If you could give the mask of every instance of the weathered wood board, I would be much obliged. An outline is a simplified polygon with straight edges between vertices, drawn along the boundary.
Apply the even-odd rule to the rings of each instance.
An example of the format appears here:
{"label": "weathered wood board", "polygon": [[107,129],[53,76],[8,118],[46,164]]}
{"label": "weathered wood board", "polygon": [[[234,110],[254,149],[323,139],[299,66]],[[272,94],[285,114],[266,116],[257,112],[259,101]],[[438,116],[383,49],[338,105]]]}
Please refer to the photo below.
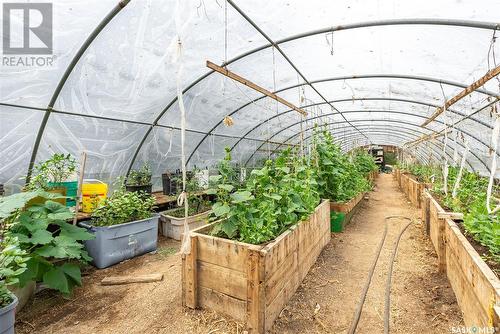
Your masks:
{"label": "weathered wood board", "polygon": [[422,217],[430,238],[438,256],[438,265],[440,270],[445,272],[452,287],[463,314],[465,324],[469,327],[484,328],[495,327],[496,332],[500,330],[500,281],[461,232],[459,228],[454,221],[445,217],[446,212],[428,191],[424,191],[422,198]]}
{"label": "weathered wood board", "polygon": [[191,232],[191,253],[183,257],[183,305],[192,308],[197,307],[211,309],[230,316],[238,321],[245,322],[248,330],[252,333],[264,333],[269,330],[285,305],[295,292],[324,247],[330,240],[330,204],[327,200],[322,202],[308,220],[300,222],[266,245],[252,245],[215,237],[205,234],[213,224],[205,226]]}

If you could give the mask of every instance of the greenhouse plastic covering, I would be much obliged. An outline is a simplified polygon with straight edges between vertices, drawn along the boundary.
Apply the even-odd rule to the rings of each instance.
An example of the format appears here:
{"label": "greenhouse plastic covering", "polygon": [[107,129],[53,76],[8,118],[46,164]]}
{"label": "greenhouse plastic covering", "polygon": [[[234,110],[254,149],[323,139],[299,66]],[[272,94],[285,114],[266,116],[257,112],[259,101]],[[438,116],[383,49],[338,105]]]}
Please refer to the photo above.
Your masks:
{"label": "greenhouse plastic covering", "polygon": [[[200,0],[165,1],[153,0],[112,1],[106,0],[54,0],[53,5],[53,46],[54,62],[52,66],[0,66],[0,182],[5,184],[8,192],[20,191],[31,162],[40,162],[56,152],[68,152],[77,157],[85,150],[88,155],[85,177],[109,181],[146,162],[151,162],[156,189],[160,186],[162,172],[181,168],[181,122],[177,96],[177,71],[181,67],[180,80],[186,112],[186,151],[189,167],[210,167],[223,157],[225,146],[232,148],[233,159],[242,165],[250,166],[292,144],[309,143],[316,124],[329,128],[344,151],[360,146],[385,144],[405,147],[414,158],[426,163],[446,160],[458,165],[467,144],[470,149],[465,167],[488,176],[491,164],[491,134],[495,119],[494,113],[500,93],[500,79],[495,78],[454,105],[425,127],[420,126],[438,107],[500,63],[500,2],[496,0],[387,1],[347,0],[328,1]],[[307,111],[306,118],[264,95],[207,68],[206,60],[222,65]],[[404,144],[450,127],[447,144],[443,150],[443,136],[412,146]],[[229,115],[235,124],[227,127],[222,120]],[[178,57],[180,45],[183,57]]]}

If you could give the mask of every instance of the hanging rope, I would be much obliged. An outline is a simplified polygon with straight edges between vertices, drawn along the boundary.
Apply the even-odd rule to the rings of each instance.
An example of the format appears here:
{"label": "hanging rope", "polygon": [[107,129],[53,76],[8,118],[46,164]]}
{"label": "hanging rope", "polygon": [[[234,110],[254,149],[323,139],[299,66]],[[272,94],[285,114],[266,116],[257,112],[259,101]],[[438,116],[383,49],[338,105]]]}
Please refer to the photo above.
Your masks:
{"label": "hanging rope", "polygon": [[178,207],[184,205],[184,221],[183,223],[184,231],[182,243],[180,251],[181,254],[189,254],[191,249],[191,238],[189,228],[187,221],[188,213],[189,209],[186,190],[186,160],[185,143],[186,121],[186,114],[182,91],[183,51],[183,47],[181,39],[181,35],[180,0],[177,0],[176,5],[176,12],[175,21],[178,35],[176,59],[177,67],[176,79],[178,104],[181,114],[181,157],[182,179],[182,191],[177,200]]}
{"label": "hanging rope", "polygon": [[492,153],[492,159],[490,171],[490,175],[488,187],[487,192],[487,209],[490,214],[499,210],[500,206],[498,203],[494,209],[491,209],[491,201],[492,193],[494,182],[495,175],[497,168],[497,160],[496,156],[497,156],[498,143],[500,131],[500,115],[496,111],[493,113],[496,118],[494,127],[492,131],[491,143]]}
{"label": "hanging rope", "polygon": [[[443,154],[444,159],[443,166],[442,170],[443,170],[443,191],[447,196],[448,192],[448,168],[449,170],[448,159],[446,154],[446,150],[448,141],[448,133],[445,129],[444,133]],[[443,95],[444,102],[443,105],[443,115],[445,128],[446,130],[447,124],[447,116],[446,101],[447,101],[445,93],[442,84],[440,83],[441,90]]]}
{"label": "hanging rope", "polygon": [[464,149],[462,157],[459,171],[453,188],[452,194],[452,198],[456,198],[460,184],[463,173],[463,171],[465,164],[467,155],[469,151],[469,147],[467,142],[465,140],[464,143]]}

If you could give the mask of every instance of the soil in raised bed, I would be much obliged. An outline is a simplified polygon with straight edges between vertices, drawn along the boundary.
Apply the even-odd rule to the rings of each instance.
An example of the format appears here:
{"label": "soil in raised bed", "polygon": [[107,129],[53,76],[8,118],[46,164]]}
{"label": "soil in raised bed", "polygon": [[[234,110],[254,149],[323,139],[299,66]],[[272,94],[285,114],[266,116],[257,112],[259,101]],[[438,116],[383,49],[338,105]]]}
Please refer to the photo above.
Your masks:
{"label": "soil in raised bed", "polygon": [[462,221],[454,221],[457,225],[462,233],[467,239],[472,246],[479,254],[486,263],[499,279],[500,277],[500,263],[493,260],[490,252],[488,248],[482,245],[477,241],[473,237],[470,233],[467,233]]}
{"label": "soil in raised bed", "polygon": [[[486,263],[499,279],[500,277],[500,264],[492,259],[492,256],[488,248],[482,245],[476,240],[474,238],[470,233],[468,233],[463,224],[463,221],[459,220],[455,220],[455,222],[459,228],[461,232],[466,238],[472,246],[479,254]],[[453,211],[453,210],[443,205],[442,195],[436,192],[432,192],[433,197],[434,197],[444,210],[449,211]]]}

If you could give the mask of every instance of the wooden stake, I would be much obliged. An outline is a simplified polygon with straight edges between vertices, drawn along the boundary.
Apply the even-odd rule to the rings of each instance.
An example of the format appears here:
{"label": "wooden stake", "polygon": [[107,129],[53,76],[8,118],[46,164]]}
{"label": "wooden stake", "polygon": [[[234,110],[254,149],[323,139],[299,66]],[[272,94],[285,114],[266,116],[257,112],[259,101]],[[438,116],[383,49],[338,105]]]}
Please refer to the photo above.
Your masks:
{"label": "wooden stake", "polygon": [[117,285],[135,283],[147,283],[159,281],[163,280],[163,274],[157,273],[152,274],[143,275],[135,276],[115,276],[105,277],[101,282],[102,285]]}
{"label": "wooden stake", "polygon": [[458,94],[449,100],[445,102],[444,107],[438,107],[433,115],[424,122],[421,126],[424,127],[426,126],[435,119],[443,112],[445,108],[447,109],[460,100],[470,94],[477,89],[481,87],[487,82],[493,78],[500,74],[500,65],[489,71],[482,77],[467,87],[462,91]]}
{"label": "wooden stake", "polygon": [[77,225],[78,214],[80,206],[80,201],[82,193],[82,187],[86,162],[86,158],[87,156],[85,151],[83,151],[81,155],[80,163],[80,167],[78,183],[77,194],[75,209],[75,214],[73,220],[73,225]]}
{"label": "wooden stake", "polygon": [[283,104],[291,109],[296,111],[305,116],[307,116],[307,112],[284,99],[271,92],[260,86],[230,71],[207,60],[207,67],[232,79],[265,95]]}

